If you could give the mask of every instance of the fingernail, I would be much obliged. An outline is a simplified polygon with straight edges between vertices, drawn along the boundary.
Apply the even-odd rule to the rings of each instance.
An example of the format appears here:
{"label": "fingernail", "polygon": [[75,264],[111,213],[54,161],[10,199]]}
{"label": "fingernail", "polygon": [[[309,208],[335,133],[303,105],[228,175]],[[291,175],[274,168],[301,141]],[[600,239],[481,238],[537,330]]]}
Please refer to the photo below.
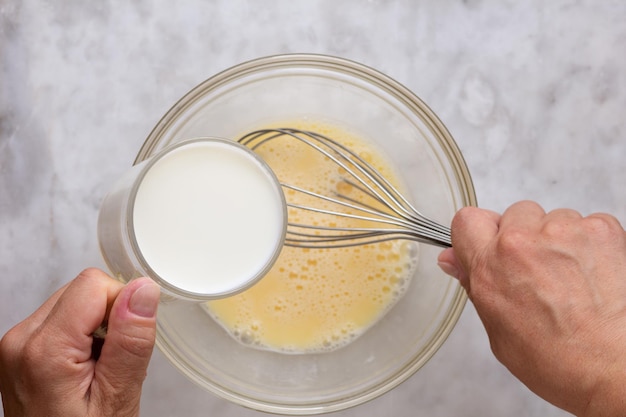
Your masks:
{"label": "fingernail", "polygon": [[155,316],[159,301],[160,291],[160,287],[154,283],[148,282],[135,290],[135,291],[131,296],[129,303],[129,309],[131,313],[142,317],[151,318]]}
{"label": "fingernail", "polygon": [[447,274],[453,277],[458,279],[460,275],[460,273],[458,269],[452,264],[447,262],[438,262],[438,266]]}

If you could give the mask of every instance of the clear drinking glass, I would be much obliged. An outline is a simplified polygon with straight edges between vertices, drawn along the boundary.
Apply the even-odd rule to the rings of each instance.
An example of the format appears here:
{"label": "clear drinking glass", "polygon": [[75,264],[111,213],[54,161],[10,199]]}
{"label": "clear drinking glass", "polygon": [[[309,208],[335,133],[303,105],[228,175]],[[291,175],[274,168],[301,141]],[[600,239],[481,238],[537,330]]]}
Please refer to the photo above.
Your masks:
{"label": "clear drinking glass", "polygon": [[[166,297],[194,301],[203,301],[232,295],[251,286],[266,274],[280,253],[286,231],[286,206],[282,190],[274,174],[264,161],[246,147],[230,140],[215,138],[196,138],[179,142],[164,148],[154,155],[135,165],[120,178],[103,200],[98,218],[98,235],[101,252],[111,273],[123,282],[142,276],[149,276],[158,283]],[[178,190],[189,184],[179,184],[174,177],[181,170],[191,172],[190,160],[179,160],[186,153],[198,160],[199,151],[210,152],[215,155],[213,164],[232,162],[227,173],[213,167],[216,174],[211,178],[197,178],[197,184],[213,184],[218,191],[229,192],[228,199],[209,196],[202,197],[207,208],[205,227],[210,226],[209,230],[201,230],[201,220],[196,225],[188,217],[199,211],[200,195],[206,190],[196,190],[196,178],[180,177],[195,185],[188,192]],[[259,201],[258,197],[267,197],[268,191],[275,206],[270,218],[250,218],[248,205]],[[167,272],[178,272],[195,263],[203,267],[202,276],[202,286]],[[168,217],[170,225],[159,224],[158,214],[168,209],[182,212],[181,216]],[[146,188],[167,208],[147,206],[145,202]],[[250,181],[235,181],[242,168],[246,169],[255,177]],[[261,228],[261,247],[255,247],[256,242],[249,242],[256,228]],[[195,244],[203,237],[214,246],[205,252]],[[235,193],[247,201],[246,207],[232,207]],[[170,196],[177,201],[169,201],[170,195],[158,196],[159,192],[167,190],[165,183],[169,181],[174,191]],[[185,237],[196,240],[185,241],[184,231],[175,233],[186,227],[194,230]],[[157,216],[157,222],[147,223],[141,216]],[[248,260],[255,255],[254,263],[242,265],[242,260]],[[217,280],[216,285],[209,284],[212,279]],[[227,279],[231,271],[237,274]],[[240,251],[248,254],[242,259]],[[246,186],[242,191],[235,187]],[[205,280],[203,271],[208,272]],[[205,167],[205,159],[200,160]]]}

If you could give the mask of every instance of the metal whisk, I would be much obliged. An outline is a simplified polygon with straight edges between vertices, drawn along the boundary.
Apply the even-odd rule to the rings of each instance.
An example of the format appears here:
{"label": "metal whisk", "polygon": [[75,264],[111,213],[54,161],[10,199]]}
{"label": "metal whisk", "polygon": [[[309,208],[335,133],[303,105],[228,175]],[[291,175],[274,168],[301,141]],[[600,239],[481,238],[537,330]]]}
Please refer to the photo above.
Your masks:
{"label": "metal whisk", "polygon": [[[240,138],[238,142],[254,150],[267,145],[280,138],[286,138],[300,142],[314,149],[340,168],[342,187],[325,194],[281,182],[287,198],[287,206],[292,210],[302,210],[319,213],[332,219],[325,224],[305,224],[288,221],[287,233],[285,245],[302,248],[331,248],[363,245],[399,239],[411,240],[444,247],[451,247],[450,229],[427,218],[414,208],[402,194],[376,169],[358,154],[337,141],[319,133],[290,128],[278,128],[258,130],[248,133]],[[306,196],[307,201],[321,203],[317,206],[290,201],[289,195],[296,194]],[[340,188],[349,189],[349,193],[340,192]],[[343,223],[337,219],[345,219]]]}

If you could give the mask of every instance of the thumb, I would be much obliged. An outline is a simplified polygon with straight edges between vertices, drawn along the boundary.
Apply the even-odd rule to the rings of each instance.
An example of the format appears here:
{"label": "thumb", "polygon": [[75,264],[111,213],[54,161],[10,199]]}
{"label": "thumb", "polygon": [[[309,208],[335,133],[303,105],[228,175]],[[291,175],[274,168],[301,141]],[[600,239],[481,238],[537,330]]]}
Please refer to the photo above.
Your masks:
{"label": "thumb", "polygon": [[121,291],[112,306],[108,322],[108,332],[99,358],[96,365],[91,395],[99,397],[94,399],[96,404],[112,409],[113,415],[133,415],[138,412],[142,384],[144,380],[155,342],[156,328],[156,312],[159,300],[160,290],[159,286],[148,278],[139,278],[127,284]]}

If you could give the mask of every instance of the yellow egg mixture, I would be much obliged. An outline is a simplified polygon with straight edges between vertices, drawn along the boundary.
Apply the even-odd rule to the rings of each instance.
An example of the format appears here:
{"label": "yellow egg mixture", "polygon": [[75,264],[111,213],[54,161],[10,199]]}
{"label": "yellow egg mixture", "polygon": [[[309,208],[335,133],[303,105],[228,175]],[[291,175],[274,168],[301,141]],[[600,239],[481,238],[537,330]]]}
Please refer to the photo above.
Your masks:
{"label": "yellow egg mixture", "polygon": [[[206,303],[207,310],[215,320],[240,342],[253,347],[287,353],[305,353],[329,351],[348,344],[378,321],[404,293],[414,272],[417,260],[415,243],[398,240],[346,248],[312,249],[285,247],[270,272],[251,288],[235,296]],[[293,139],[281,139],[271,141],[255,150],[274,171],[281,182],[291,184],[327,195],[335,190],[349,195],[352,187],[341,180],[345,171],[311,148]],[[377,149],[371,144],[335,126],[317,123],[299,122],[285,125],[327,135],[353,150],[375,167],[393,184],[402,188],[399,177]],[[362,221],[342,218],[289,208],[289,222],[337,226],[368,227]],[[319,200],[285,189],[286,201],[310,206],[325,207]]]}

